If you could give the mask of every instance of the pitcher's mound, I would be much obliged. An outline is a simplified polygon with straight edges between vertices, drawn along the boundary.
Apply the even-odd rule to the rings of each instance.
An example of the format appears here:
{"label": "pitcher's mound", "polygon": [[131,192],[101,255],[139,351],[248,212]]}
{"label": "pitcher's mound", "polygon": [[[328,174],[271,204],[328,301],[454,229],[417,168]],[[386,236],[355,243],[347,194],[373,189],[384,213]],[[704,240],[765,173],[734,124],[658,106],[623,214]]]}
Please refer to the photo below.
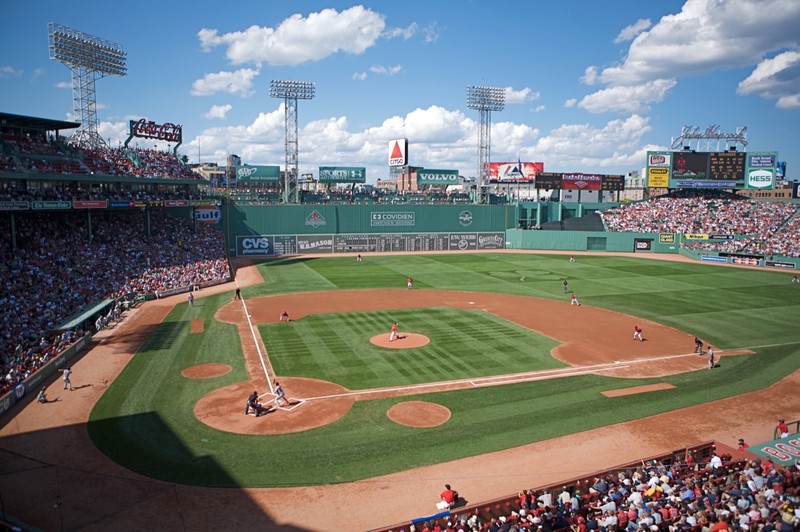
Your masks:
{"label": "pitcher's mound", "polygon": [[386,348],[399,349],[414,348],[423,346],[428,344],[431,340],[426,336],[421,334],[411,333],[399,333],[397,337],[391,342],[389,340],[390,335],[387,333],[374,336],[370,339],[371,343],[377,346]]}
{"label": "pitcher's mound", "polygon": [[445,406],[434,403],[422,401],[405,401],[392,406],[387,412],[387,416],[392,420],[397,423],[408,426],[422,428],[434,427],[442,424],[449,420],[451,416],[450,410]]}

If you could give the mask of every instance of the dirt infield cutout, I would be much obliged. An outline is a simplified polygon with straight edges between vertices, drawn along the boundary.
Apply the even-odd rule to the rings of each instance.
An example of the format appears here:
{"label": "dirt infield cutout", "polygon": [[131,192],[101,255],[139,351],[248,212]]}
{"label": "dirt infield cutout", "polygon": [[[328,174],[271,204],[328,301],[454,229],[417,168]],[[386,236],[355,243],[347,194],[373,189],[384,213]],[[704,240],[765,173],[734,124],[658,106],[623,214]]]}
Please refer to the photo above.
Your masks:
{"label": "dirt infield cutout", "polygon": [[230,365],[218,363],[204,363],[185,368],[181,373],[183,377],[194,379],[204,379],[217,377],[229,373],[232,369]]}
{"label": "dirt infield cutout", "polygon": [[399,334],[393,341],[389,341],[389,334],[386,333],[373,336],[370,340],[371,344],[381,347],[393,349],[404,349],[420,347],[428,344],[431,340],[426,336],[421,334],[404,332]]}
{"label": "dirt infield cutout", "polygon": [[669,383],[665,382],[647,385],[605,391],[601,393],[607,397],[615,397],[632,395],[654,391],[672,389],[676,387]]}
{"label": "dirt infield cutout", "polygon": [[204,320],[203,320],[197,319],[199,320],[192,320],[191,324],[191,328],[190,332],[193,333],[202,333],[204,330]]}
{"label": "dirt infield cutout", "polygon": [[450,419],[451,413],[447,407],[434,403],[422,401],[406,401],[392,406],[387,412],[387,417],[396,423],[410,427],[423,428],[428,428],[442,425]]}

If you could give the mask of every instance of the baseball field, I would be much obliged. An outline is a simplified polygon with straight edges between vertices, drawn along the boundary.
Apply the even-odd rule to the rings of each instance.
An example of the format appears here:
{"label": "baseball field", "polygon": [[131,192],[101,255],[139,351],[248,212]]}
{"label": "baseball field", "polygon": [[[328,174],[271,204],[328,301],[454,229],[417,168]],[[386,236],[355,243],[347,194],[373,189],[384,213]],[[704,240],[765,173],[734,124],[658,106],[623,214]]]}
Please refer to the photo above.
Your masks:
{"label": "baseball field", "polygon": [[[184,297],[172,299],[168,314],[148,330],[147,337],[113,380],[98,393],[86,425],[91,442],[110,460],[135,475],[169,485],[260,490],[279,496],[301,487],[319,495],[344,483],[369,498],[376,485],[372,479],[410,473],[430,484],[431,503],[398,508],[390,501],[368,503],[379,514],[357,518],[355,529],[377,527],[433,511],[434,495],[446,480],[468,486],[471,476],[455,464],[446,476],[425,474],[429,467],[525,451],[533,446],[636,421],[652,424],[652,448],[669,449],[694,443],[703,426],[664,430],[658,416],[694,407],[713,408],[727,398],[763,393],[800,369],[800,290],[786,273],[618,255],[580,255],[574,264],[562,255],[507,253],[452,253],[335,258],[287,258],[256,265],[261,282],[242,287],[243,301],[232,298],[233,285],[215,294],[200,294],[191,307]],[[764,418],[745,409],[721,414],[728,419],[730,444],[747,428],[752,435],[770,432],[776,414],[800,417],[796,398],[782,405],[763,405]],[[609,453],[611,464],[643,456],[650,448],[638,441]],[[255,389],[270,412],[260,417],[244,415],[245,398]],[[717,366],[709,372],[706,356],[693,353],[695,335],[716,349]],[[290,402],[275,409],[271,387],[277,379],[284,387]],[[586,441],[571,444],[572,453],[596,453]],[[570,478],[576,470],[563,466],[547,473]],[[402,338],[388,343],[390,324],[397,323]],[[540,483],[529,475],[515,480],[519,488]],[[632,340],[634,324],[643,327],[645,342]],[[283,310],[292,318],[288,323],[278,321]],[[414,279],[414,290],[405,289],[408,276]],[[270,519],[287,522],[278,510]],[[569,305],[573,292],[582,305]],[[605,458],[599,454],[593,462],[602,467]],[[331,522],[348,518],[331,513]],[[720,436],[709,428],[707,439]]]}

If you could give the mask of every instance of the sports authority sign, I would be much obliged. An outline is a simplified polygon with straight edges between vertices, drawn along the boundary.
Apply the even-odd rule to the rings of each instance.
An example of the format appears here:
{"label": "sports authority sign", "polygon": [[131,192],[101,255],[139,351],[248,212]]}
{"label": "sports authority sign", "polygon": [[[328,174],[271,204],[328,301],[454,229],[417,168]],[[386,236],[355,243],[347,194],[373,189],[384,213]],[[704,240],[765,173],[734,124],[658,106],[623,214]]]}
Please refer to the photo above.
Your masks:
{"label": "sports authority sign", "polygon": [[389,150],[388,165],[391,167],[406,166],[408,163],[408,139],[401,138],[389,141]]}
{"label": "sports authority sign", "polygon": [[366,183],[366,167],[319,167],[319,182],[322,183],[340,182],[353,183]]}

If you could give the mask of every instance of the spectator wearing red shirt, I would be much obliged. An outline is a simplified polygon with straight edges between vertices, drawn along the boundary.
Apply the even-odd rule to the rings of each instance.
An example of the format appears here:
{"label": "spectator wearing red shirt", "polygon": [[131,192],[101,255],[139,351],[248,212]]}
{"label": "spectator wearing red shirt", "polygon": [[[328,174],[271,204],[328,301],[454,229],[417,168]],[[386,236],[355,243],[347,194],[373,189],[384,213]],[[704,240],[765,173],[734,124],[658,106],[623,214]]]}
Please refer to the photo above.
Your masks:
{"label": "spectator wearing red shirt", "polygon": [[452,490],[450,484],[445,484],[445,490],[440,493],[440,500],[437,504],[437,508],[441,510],[447,509],[452,507],[455,503],[456,499],[456,492]]}
{"label": "spectator wearing red shirt", "polygon": [[785,419],[780,419],[777,426],[777,429],[779,433],[779,437],[781,438],[785,438],[789,436],[789,430],[787,425],[784,420]]}

